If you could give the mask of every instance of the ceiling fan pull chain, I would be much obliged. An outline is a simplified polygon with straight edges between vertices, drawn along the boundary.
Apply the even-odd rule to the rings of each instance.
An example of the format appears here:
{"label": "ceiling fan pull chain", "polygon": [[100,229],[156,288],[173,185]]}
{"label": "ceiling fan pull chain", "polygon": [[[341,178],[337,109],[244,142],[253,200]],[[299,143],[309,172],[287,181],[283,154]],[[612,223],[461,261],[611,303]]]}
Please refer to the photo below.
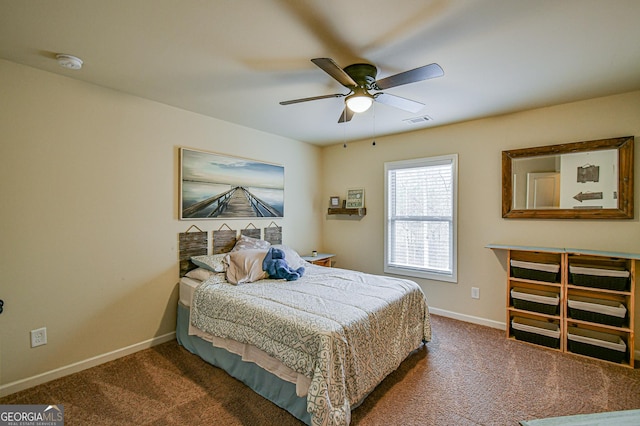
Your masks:
{"label": "ceiling fan pull chain", "polygon": [[373,111],[373,139],[372,146],[376,147],[376,140],[375,142],[376,134],[376,107],[374,102],[372,113]]}
{"label": "ceiling fan pull chain", "polygon": [[[343,127],[343,148],[347,149],[346,138],[346,130],[347,126],[345,124]],[[344,108],[343,112],[344,116],[343,118],[343,122],[346,121],[347,108]]]}

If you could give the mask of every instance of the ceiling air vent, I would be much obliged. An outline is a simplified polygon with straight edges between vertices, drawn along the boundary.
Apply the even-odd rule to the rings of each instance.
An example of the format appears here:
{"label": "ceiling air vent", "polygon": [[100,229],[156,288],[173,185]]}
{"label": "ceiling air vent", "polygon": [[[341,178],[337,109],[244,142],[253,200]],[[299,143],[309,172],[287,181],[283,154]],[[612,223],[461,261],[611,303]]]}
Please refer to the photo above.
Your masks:
{"label": "ceiling air vent", "polygon": [[423,116],[415,117],[403,120],[405,122],[408,124],[419,124],[431,121],[433,120],[430,116],[426,115]]}

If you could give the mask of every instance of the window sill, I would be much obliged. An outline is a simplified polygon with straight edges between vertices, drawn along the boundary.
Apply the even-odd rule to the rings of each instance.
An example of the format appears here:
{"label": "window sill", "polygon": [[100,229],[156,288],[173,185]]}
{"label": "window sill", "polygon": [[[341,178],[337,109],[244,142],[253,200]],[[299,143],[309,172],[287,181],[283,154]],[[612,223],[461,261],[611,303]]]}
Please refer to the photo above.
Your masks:
{"label": "window sill", "polygon": [[438,273],[415,269],[394,267],[385,265],[384,272],[390,274],[410,277],[415,278],[429,279],[430,280],[457,283],[457,273],[449,274]]}

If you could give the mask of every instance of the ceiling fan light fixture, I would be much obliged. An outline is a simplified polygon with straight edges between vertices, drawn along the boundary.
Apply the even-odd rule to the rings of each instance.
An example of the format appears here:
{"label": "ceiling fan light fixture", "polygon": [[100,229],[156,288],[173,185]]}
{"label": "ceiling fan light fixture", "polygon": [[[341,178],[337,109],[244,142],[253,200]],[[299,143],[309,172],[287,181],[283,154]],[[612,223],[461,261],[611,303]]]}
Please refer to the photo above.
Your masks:
{"label": "ceiling fan light fixture", "polygon": [[363,112],[367,110],[372,106],[373,100],[372,96],[367,93],[357,93],[357,92],[352,95],[348,96],[345,101],[348,108],[355,113],[359,113]]}

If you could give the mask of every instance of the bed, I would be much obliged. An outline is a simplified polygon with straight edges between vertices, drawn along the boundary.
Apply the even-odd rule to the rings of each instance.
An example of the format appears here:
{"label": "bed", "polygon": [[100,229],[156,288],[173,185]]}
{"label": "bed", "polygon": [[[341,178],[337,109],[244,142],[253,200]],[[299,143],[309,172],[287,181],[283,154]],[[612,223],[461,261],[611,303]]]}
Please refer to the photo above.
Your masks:
{"label": "bed", "polygon": [[[211,364],[221,368],[308,425],[349,425],[351,412],[386,376],[396,369],[408,355],[430,340],[431,332],[428,309],[424,295],[418,285],[412,281],[373,275],[342,269],[316,266],[302,260],[298,254],[288,247],[241,235],[233,245],[225,244],[231,251],[188,257],[195,265],[181,277],[178,310],[177,339],[182,346]],[[268,279],[258,268],[269,246],[285,250],[285,258],[294,268],[305,266],[305,274],[296,281]]]}

